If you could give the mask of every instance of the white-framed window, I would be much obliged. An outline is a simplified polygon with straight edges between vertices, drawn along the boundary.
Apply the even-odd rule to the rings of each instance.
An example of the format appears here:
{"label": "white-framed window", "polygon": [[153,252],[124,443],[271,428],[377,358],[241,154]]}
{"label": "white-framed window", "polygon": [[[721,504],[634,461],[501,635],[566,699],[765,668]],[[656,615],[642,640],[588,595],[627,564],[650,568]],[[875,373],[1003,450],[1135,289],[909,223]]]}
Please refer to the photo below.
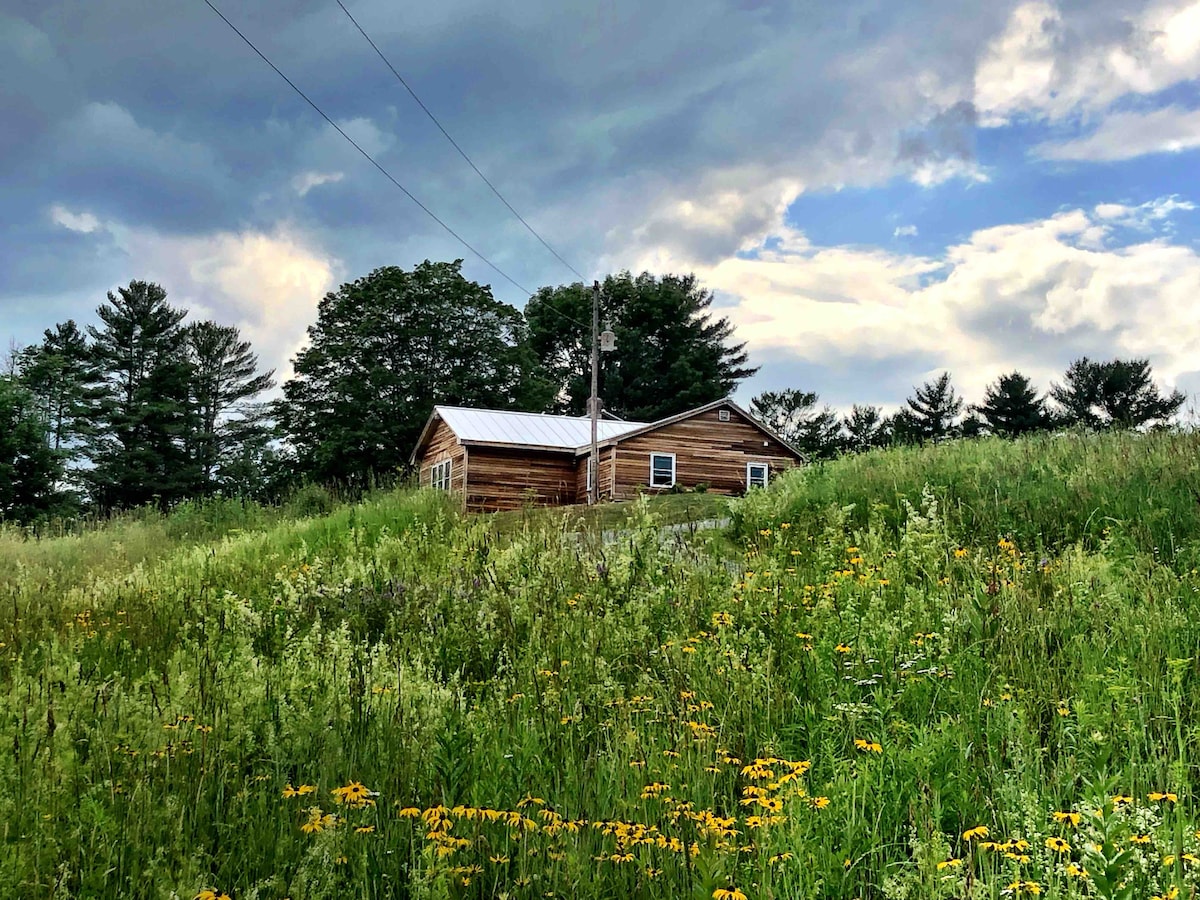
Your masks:
{"label": "white-framed window", "polygon": [[651,453],[650,458],[650,488],[669,488],[674,486],[676,481],[676,455],[668,453]]}
{"label": "white-framed window", "polygon": [[449,459],[431,465],[430,474],[430,485],[433,489],[450,490],[451,483],[452,461]]}
{"label": "white-framed window", "polygon": [[769,478],[769,463],[763,462],[751,462],[747,464],[746,475],[747,490],[758,487],[766,488]]}
{"label": "white-framed window", "polygon": [[593,480],[593,461],[589,455],[586,461],[586,465],[585,490],[589,497],[591,495]]}

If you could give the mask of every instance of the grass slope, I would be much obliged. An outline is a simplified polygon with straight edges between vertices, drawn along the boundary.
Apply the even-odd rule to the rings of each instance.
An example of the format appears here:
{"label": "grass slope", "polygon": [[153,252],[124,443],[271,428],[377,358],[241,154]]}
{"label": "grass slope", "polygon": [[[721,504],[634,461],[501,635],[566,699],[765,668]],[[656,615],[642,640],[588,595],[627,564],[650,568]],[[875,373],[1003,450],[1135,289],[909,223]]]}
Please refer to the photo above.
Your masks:
{"label": "grass slope", "polygon": [[962,443],[870,454],[800,471],[734,505],[729,535],[662,533],[651,505],[624,510],[616,543],[578,537],[611,524],[584,514],[460,518],[433,494],[393,493],[310,520],[260,513],[145,522],[32,543],[0,536],[0,821],[0,881],[17,897],[394,897],[935,898],[1192,896],[1200,863],[1194,784],[1197,744],[1200,442],[1193,436],[1159,434]]}

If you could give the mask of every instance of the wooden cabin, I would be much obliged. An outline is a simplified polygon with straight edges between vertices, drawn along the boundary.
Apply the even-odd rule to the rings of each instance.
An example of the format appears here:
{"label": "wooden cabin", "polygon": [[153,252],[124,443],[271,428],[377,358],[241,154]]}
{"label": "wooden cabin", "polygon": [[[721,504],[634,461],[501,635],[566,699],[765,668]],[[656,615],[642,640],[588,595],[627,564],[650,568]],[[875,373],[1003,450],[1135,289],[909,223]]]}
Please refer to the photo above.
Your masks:
{"label": "wooden cabin", "polygon": [[[426,424],[411,457],[421,485],[459,493],[469,511],[490,511],[520,508],[527,505],[562,505],[587,502],[590,447],[589,418],[437,406]],[[766,485],[776,473],[800,463],[802,457],[773,432],[728,398],[651,423],[603,419],[599,423],[598,456],[599,497],[623,501],[644,492],[652,493],[701,486],[716,494],[735,495]]]}

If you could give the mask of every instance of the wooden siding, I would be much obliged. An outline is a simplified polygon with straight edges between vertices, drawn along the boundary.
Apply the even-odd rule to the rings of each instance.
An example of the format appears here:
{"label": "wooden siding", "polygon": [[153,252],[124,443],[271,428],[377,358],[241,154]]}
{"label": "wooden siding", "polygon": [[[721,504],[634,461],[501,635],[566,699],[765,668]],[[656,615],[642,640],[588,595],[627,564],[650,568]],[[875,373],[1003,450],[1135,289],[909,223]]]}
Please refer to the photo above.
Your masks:
{"label": "wooden siding", "polygon": [[[613,465],[615,448],[605,448],[601,447],[599,451],[600,464],[599,469],[599,496],[601,500],[612,499],[613,491]],[[576,459],[576,484],[575,503],[584,504],[588,502],[586,477],[587,471],[587,463],[590,453],[586,453]]]}
{"label": "wooden siding", "polygon": [[629,499],[650,488],[650,453],[670,453],[676,455],[676,485],[687,489],[706,483],[710,492],[722,494],[743,494],[746,489],[746,467],[749,462],[767,462],[770,466],[771,477],[797,464],[796,457],[790,450],[733,410],[729,410],[730,422],[721,422],[718,417],[719,409],[713,409],[693,417],[626,440],[616,445],[616,486],[613,499]]}
{"label": "wooden siding", "polygon": [[571,452],[558,453],[542,451],[475,447],[471,449],[466,494],[466,508],[471,511],[490,511],[516,509],[529,505],[566,505],[576,501],[576,459]]}
{"label": "wooden siding", "polygon": [[447,459],[451,459],[451,491],[462,494],[465,489],[468,465],[466,448],[460,444],[457,437],[444,421],[439,421],[435,427],[419,463],[419,486],[424,487],[432,487],[431,470],[433,465]]}

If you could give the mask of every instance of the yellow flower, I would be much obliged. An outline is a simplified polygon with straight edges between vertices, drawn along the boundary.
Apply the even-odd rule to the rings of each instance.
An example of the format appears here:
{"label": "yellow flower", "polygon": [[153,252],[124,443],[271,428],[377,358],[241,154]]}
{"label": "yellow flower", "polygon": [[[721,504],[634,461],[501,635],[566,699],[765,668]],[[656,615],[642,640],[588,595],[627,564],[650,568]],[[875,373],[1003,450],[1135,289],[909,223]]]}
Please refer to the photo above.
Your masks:
{"label": "yellow flower", "polygon": [[1176,794],[1172,792],[1152,792],[1147,795],[1149,799],[1156,802],[1165,801],[1172,803],[1177,802],[1178,798]]}
{"label": "yellow flower", "polygon": [[940,871],[949,868],[959,868],[962,864],[962,860],[958,858],[951,858],[937,863],[937,869]]}
{"label": "yellow flower", "polygon": [[969,549],[959,547],[954,552],[954,557],[960,559],[966,557],[969,553]]}
{"label": "yellow flower", "polygon": [[369,834],[375,832],[375,826],[372,825],[368,826],[363,826],[355,828],[355,833],[360,834]]}
{"label": "yellow flower", "polygon": [[719,628],[732,626],[734,621],[732,615],[726,612],[714,612],[711,618],[713,626]]}
{"label": "yellow flower", "polygon": [[1067,875],[1071,877],[1086,878],[1088,874],[1086,868],[1082,868],[1072,863],[1068,863],[1065,869]]}
{"label": "yellow flower", "polygon": [[343,804],[356,808],[374,804],[372,797],[376,796],[375,792],[367,788],[360,782],[355,781],[343,787],[333,789],[331,793],[339,804]]}
{"label": "yellow flower", "polygon": [[400,817],[409,818],[421,817],[421,809],[414,807],[407,807],[400,810],[398,814]]}
{"label": "yellow flower", "polygon": [[854,743],[856,748],[864,752],[870,752],[878,754],[882,754],[882,747],[878,742],[863,740],[865,739],[855,739]]}
{"label": "yellow flower", "polygon": [[1045,846],[1052,851],[1059,853],[1068,853],[1071,849],[1069,844],[1063,839],[1056,837],[1050,837],[1045,840]]}
{"label": "yellow flower", "polygon": [[989,828],[985,825],[979,825],[964,832],[962,836],[965,841],[970,841],[978,838],[987,837],[990,833]]}
{"label": "yellow flower", "polygon": [[314,785],[303,784],[295,788],[289,783],[282,792],[282,797],[286,799],[313,793],[316,789]]}
{"label": "yellow flower", "polygon": [[824,796],[819,796],[810,798],[811,805],[818,810],[827,808],[829,806],[830,802],[829,798]]}
{"label": "yellow flower", "polygon": [[747,900],[746,894],[735,888],[726,889],[722,888],[718,888],[713,891],[712,897],[716,900]]}
{"label": "yellow flower", "polygon": [[1151,900],[1176,900],[1179,896],[1179,888],[1173,886],[1160,895],[1152,895]]}
{"label": "yellow flower", "polygon": [[1137,845],[1142,845],[1149,844],[1153,841],[1149,834],[1135,834],[1130,837],[1130,842]]}
{"label": "yellow flower", "polygon": [[835,648],[836,653],[847,654],[853,652],[852,647],[844,643],[839,643]]}
{"label": "yellow flower", "polygon": [[1007,892],[1018,896],[1023,894],[1038,895],[1042,894],[1042,887],[1038,882],[1017,880],[1008,885]]}
{"label": "yellow flower", "polygon": [[1079,813],[1074,812],[1057,811],[1053,813],[1053,818],[1060,823],[1068,823],[1073,827],[1078,826],[1081,817]]}
{"label": "yellow flower", "polygon": [[1118,806],[1132,804],[1133,800],[1133,796],[1123,795],[1115,795],[1112,799],[1113,806],[1116,807]]}

